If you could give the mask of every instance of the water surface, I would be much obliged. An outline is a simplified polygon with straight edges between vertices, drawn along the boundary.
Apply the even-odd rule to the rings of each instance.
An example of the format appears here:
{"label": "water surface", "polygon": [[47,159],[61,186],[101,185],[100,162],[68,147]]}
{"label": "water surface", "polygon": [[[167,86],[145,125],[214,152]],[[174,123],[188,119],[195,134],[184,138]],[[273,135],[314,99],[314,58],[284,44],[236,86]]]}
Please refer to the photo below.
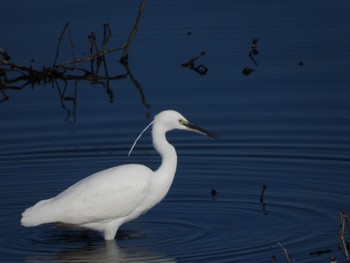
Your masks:
{"label": "water surface", "polygon": [[[221,1],[215,4],[210,1],[154,1],[147,2],[139,29],[130,49],[129,66],[141,89],[129,78],[109,83],[114,94],[113,104],[103,87],[84,81],[68,84],[67,95],[77,94],[77,104],[73,115],[73,105],[66,102],[63,108],[57,88],[44,84],[18,91],[6,91],[9,100],[0,104],[1,129],[0,172],[1,201],[0,259],[5,262],[270,262],[274,255],[277,262],[287,262],[279,243],[292,254],[295,262],[329,262],[329,256],[336,256],[339,262],[345,259],[338,249],[339,210],[349,210],[350,120],[348,63],[350,52],[350,34],[348,26],[350,5],[347,1],[295,1],[290,3],[254,1]],[[178,110],[195,123],[221,135],[222,141],[214,141],[196,134],[181,132],[169,133],[168,138],[176,147],[179,157],[178,171],[173,185],[163,202],[137,220],[122,227],[116,242],[104,242],[96,232],[71,231],[50,225],[33,228],[20,227],[21,212],[39,200],[51,197],[77,181],[97,171],[124,163],[142,163],[156,170],[161,160],[153,149],[149,133],[143,136],[129,159],[127,153],[137,135],[159,111],[170,108]],[[63,1],[54,4],[43,1],[13,1],[3,4],[4,12],[0,19],[0,44],[18,64],[29,65],[32,58],[36,68],[53,64],[58,37],[66,21],[70,23],[78,57],[88,54],[87,36],[92,30],[101,38],[104,23],[109,23],[112,30],[111,47],[121,46],[127,38],[135,20],[140,1],[73,2]],[[201,52],[207,53],[195,63],[206,65],[208,72],[204,77],[180,65]],[[109,70],[116,74],[124,74],[125,70],[118,62],[120,53],[107,57]],[[253,57],[257,64],[248,56],[253,39],[257,39],[258,54]],[[59,61],[69,60],[71,55],[67,39]],[[248,77],[241,73],[244,67],[255,69]],[[263,185],[267,186],[262,204],[259,199]],[[218,191],[213,199],[211,189]]]}

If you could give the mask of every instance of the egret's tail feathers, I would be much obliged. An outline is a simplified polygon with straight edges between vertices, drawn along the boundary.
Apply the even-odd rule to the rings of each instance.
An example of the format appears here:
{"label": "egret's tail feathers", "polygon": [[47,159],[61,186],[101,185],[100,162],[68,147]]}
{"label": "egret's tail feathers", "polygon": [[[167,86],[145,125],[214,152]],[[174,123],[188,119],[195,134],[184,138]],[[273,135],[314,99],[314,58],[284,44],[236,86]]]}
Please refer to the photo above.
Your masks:
{"label": "egret's tail feathers", "polygon": [[22,214],[21,224],[26,227],[32,227],[47,223],[50,223],[54,221],[52,217],[52,212],[53,212],[50,208],[49,201],[51,200],[44,200],[39,202],[35,205],[25,210]]}

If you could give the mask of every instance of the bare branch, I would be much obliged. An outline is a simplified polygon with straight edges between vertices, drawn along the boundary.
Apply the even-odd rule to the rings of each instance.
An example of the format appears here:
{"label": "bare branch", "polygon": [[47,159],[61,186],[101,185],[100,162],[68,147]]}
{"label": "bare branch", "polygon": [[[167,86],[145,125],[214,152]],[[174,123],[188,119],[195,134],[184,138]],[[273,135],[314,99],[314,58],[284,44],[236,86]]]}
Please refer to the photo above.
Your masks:
{"label": "bare branch", "polygon": [[[50,84],[58,89],[62,107],[68,114],[67,119],[71,118],[75,119],[75,114],[73,114],[67,109],[72,106],[75,112],[76,102],[75,96],[67,96],[68,81],[75,81],[75,90],[77,90],[77,83],[80,81],[85,81],[102,86],[106,91],[109,97],[110,102],[113,102],[114,96],[113,91],[110,87],[109,81],[123,79],[129,76],[140,94],[142,102],[148,110],[151,106],[147,103],[141,86],[133,75],[128,67],[128,51],[138,29],[143,11],[146,3],[142,0],[134,25],[126,42],[119,47],[111,48],[107,49],[107,45],[112,35],[109,24],[103,24],[104,35],[99,49],[96,39],[96,34],[92,31],[88,36],[88,42],[89,54],[84,57],[76,57],[75,49],[69,22],[66,23],[58,39],[55,55],[52,66],[35,69],[33,63],[28,66],[23,66],[13,62],[5,50],[0,48],[0,103],[10,99],[4,90],[21,90],[29,86],[34,86],[37,84]],[[111,74],[107,66],[107,55],[119,51],[123,51],[120,62],[124,67],[127,73],[119,74]],[[58,63],[62,44],[65,34],[68,34],[72,54],[72,58],[61,63]],[[63,81],[64,85],[63,89],[59,88],[59,83]],[[100,71],[102,66],[103,72]]]}
{"label": "bare branch", "polygon": [[63,37],[66,31],[68,31],[70,43],[71,44],[72,54],[73,60],[75,60],[75,56],[74,43],[72,37],[71,31],[70,28],[70,24],[67,22],[59,38],[57,47],[56,52],[55,58],[53,64],[53,66],[55,66],[58,58],[61,44]]}

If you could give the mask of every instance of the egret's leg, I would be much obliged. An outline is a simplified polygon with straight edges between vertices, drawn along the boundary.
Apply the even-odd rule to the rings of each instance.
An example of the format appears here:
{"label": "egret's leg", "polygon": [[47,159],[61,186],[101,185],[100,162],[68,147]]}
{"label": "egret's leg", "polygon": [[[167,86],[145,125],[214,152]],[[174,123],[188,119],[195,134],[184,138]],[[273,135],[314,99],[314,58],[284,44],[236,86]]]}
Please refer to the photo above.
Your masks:
{"label": "egret's leg", "polygon": [[115,229],[109,228],[105,230],[104,233],[104,239],[107,240],[114,240],[118,229]]}

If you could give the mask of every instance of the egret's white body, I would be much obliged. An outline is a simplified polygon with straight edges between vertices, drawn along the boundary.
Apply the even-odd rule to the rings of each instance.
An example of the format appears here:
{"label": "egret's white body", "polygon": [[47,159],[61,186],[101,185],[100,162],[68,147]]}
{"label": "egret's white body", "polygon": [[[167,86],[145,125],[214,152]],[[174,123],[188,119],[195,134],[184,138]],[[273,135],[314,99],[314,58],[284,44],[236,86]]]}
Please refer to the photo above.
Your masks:
{"label": "egret's white body", "polygon": [[36,226],[41,224],[58,222],[60,223],[71,224],[101,232],[106,240],[110,240],[114,238],[118,229],[121,225],[138,217],[160,202],[166,195],[173,181],[175,175],[177,164],[177,155],[174,147],[166,141],[166,132],[175,129],[181,129],[195,131],[207,135],[211,137],[218,138],[218,136],[202,129],[190,123],[179,113],[175,111],[169,110],[162,112],[155,116],[153,123],[152,133],[153,145],[157,152],[161,155],[162,161],[160,166],[155,172],[143,165],[133,164],[128,164],[110,168],[94,174],[78,182],[56,196],[50,199],[41,201],[23,212],[21,222],[23,226],[30,227]]}

